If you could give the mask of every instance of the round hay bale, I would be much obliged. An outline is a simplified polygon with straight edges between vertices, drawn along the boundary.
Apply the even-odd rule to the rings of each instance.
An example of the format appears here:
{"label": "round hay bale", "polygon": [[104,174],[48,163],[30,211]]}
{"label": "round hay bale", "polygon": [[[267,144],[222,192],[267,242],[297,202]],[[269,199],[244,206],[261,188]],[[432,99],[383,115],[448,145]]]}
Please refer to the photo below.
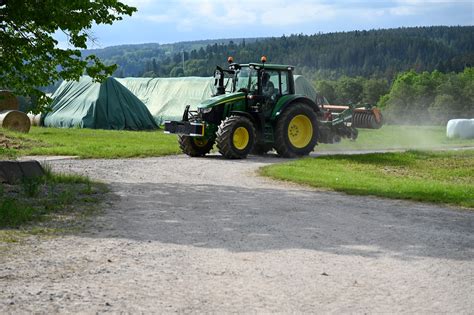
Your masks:
{"label": "round hay bale", "polygon": [[28,133],[31,125],[30,120],[26,114],[22,112],[14,110],[5,110],[0,112],[0,127],[11,130],[19,132]]}
{"label": "round hay bale", "polygon": [[4,90],[0,90],[0,111],[9,110],[19,110],[19,103],[17,99],[14,94],[9,91]]}

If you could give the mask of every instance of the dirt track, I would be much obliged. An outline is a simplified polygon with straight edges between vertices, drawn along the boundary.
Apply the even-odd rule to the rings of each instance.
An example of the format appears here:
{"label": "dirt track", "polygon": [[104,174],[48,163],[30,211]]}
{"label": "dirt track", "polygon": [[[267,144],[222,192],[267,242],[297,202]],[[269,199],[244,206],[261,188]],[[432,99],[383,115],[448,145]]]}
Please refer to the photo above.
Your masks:
{"label": "dirt track", "polygon": [[17,247],[4,257],[0,257],[0,313],[35,312],[158,312],[257,312],[446,313],[474,313],[474,212],[453,208],[311,190],[298,186],[275,182],[255,176],[256,168],[282,159],[252,157],[242,161],[230,161],[215,157],[194,159],[179,156],[171,157],[123,160],[64,160],[51,162],[55,170],[82,173],[111,184],[112,191],[106,211],[92,222],[83,233],[49,240],[33,240],[28,244]]}

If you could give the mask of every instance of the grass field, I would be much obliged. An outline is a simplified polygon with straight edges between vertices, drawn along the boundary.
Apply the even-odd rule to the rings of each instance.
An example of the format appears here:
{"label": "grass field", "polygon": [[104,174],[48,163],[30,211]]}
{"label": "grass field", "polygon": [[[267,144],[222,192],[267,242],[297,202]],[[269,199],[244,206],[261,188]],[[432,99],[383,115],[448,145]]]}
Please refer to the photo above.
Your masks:
{"label": "grass field", "polygon": [[378,129],[359,129],[359,136],[356,141],[352,141],[344,139],[340,144],[321,144],[316,147],[314,151],[321,151],[328,150],[332,151],[343,150],[364,150],[387,149],[428,149],[439,148],[460,147],[467,146],[474,147],[474,139],[467,140],[463,139],[448,139],[446,136],[446,128],[441,126],[400,126],[388,125]]}
{"label": "grass field", "polygon": [[176,140],[176,136],[164,134],[162,131],[123,131],[109,130],[75,129],[45,128],[33,127],[28,134],[22,134],[6,131],[2,131],[10,140],[14,142],[13,148],[0,148],[0,157],[13,157],[23,155],[61,155],[78,156],[82,158],[121,158],[136,157],[159,156],[163,155],[176,154],[180,152]]}
{"label": "grass field", "polygon": [[282,164],[268,166],[261,168],[261,174],[277,179],[290,181],[315,187],[334,190],[357,195],[372,195],[398,199],[405,199],[437,203],[443,203],[474,208],[474,150],[465,150],[461,151],[437,152],[412,151],[401,153],[394,153],[354,155],[336,155],[302,159]]}
{"label": "grass field", "polygon": [[[159,156],[181,153],[179,149],[175,135],[164,134],[162,130],[150,132],[80,129],[65,129],[32,127],[29,134],[21,134],[3,130],[4,135],[10,143],[7,148],[2,145],[2,139],[0,139],[0,158],[11,158],[23,155],[72,155],[84,158],[121,158]],[[474,140],[446,139],[444,127],[390,126],[389,126],[385,126],[381,129],[377,130],[360,129],[359,138],[355,141],[344,140],[338,144],[323,144],[316,147],[315,152],[341,150],[407,149],[423,149],[474,146]]]}
{"label": "grass field", "polygon": [[103,193],[107,190],[105,185],[91,182],[88,178],[78,175],[54,174],[46,167],[46,175],[42,177],[30,178],[25,178],[20,182],[14,185],[0,185],[0,237],[4,232],[3,228],[17,228],[27,223],[34,221],[49,222],[51,221],[64,223],[69,218],[74,219],[79,214],[86,214],[102,199]]}

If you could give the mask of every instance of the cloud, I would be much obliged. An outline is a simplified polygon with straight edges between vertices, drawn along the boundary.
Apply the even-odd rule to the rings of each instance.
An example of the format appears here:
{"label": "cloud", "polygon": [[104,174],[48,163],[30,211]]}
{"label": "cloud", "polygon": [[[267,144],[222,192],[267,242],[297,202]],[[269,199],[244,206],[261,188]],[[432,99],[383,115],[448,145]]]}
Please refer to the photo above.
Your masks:
{"label": "cloud", "polygon": [[440,12],[449,7],[456,7],[461,8],[469,5],[470,1],[424,0],[396,0],[374,1],[350,0],[333,1],[325,0],[242,0],[238,1],[220,0],[186,0],[164,1],[138,0],[123,0],[137,6],[140,10],[133,18],[160,24],[166,24],[180,32],[222,30],[228,27],[247,29],[251,28],[296,29],[302,25],[312,25],[316,28],[323,26],[327,28],[329,24],[334,25],[342,24],[347,25],[353,24],[362,25],[363,20],[373,23],[383,23],[387,19],[401,17],[434,16],[434,12]]}
{"label": "cloud", "polygon": [[394,15],[402,16],[407,15],[414,15],[418,12],[418,8],[411,6],[398,6],[396,7],[390,8],[388,11],[389,14]]}
{"label": "cloud", "polygon": [[295,25],[310,22],[326,21],[336,17],[338,12],[337,7],[333,5],[328,5],[317,2],[303,2],[298,3],[292,2],[284,5],[276,6],[271,6],[262,13],[260,17],[260,21],[262,25],[279,26]]}
{"label": "cloud", "polygon": [[157,14],[155,15],[148,15],[144,16],[144,20],[145,19],[152,22],[161,23],[171,22],[173,19],[173,17],[167,14]]}
{"label": "cloud", "polygon": [[139,8],[147,6],[153,3],[155,1],[151,0],[122,0],[120,1],[130,6],[136,7]]}
{"label": "cloud", "polygon": [[220,0],[207,0],[203,1],[181,0],[181,6],[187,10],[187,18],[195,21],[199,24],[211,24],[215,27],[235,25],[249,23],[254,23],[256,20],[256,15],[255,10],[249,8],[255,7],[255,2],[246,0],[235,2]]}

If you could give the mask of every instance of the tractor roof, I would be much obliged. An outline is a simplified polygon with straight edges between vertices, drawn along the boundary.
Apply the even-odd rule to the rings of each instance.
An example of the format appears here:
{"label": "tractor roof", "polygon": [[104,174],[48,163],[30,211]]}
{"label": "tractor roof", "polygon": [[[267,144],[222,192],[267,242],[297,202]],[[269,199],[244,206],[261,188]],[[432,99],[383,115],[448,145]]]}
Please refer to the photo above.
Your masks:
{"label": "tractor roof", "polygon": [[294,66],[289,65],[273,64],[254,63],[251,63],[247,64],[240,64],[241,67],[247,67],[251,66],[268,69],[275,70],[294,70]]}

